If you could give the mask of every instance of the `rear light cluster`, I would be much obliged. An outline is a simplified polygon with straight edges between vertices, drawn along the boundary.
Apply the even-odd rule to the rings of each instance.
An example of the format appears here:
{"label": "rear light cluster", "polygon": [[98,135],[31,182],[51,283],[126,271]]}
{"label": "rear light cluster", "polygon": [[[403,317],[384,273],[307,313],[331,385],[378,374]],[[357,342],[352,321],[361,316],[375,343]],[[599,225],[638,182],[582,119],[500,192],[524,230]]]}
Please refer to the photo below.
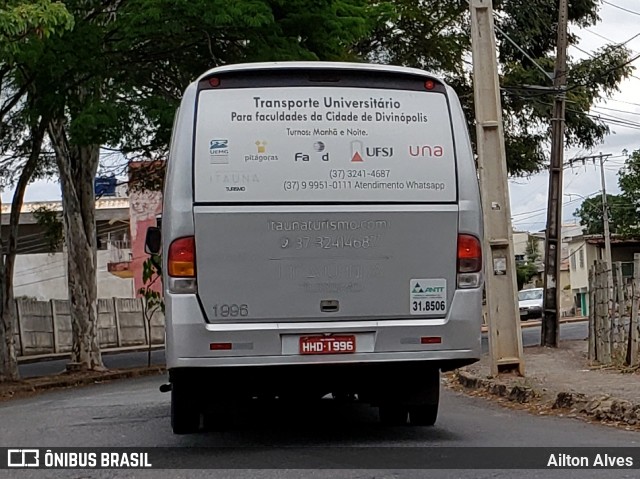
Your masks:
{"label": "rear light cluster", "polygon": [[465,234],[458,234],[457,257],[457,271],[458,275],[457,282],[460,289],[476,288],[480,286],[482,281],[481,270],[482,272],[482,246],[480,241],[476,236]]}
{"label": "rear light cluster", "polygon": [[168,253],[167,270],[169,278],[169,288],[172,293],[180,293],[187,294],[196,292],[196,275],[195,252],[195,238],[191,236],[176,239],[170,244]]}

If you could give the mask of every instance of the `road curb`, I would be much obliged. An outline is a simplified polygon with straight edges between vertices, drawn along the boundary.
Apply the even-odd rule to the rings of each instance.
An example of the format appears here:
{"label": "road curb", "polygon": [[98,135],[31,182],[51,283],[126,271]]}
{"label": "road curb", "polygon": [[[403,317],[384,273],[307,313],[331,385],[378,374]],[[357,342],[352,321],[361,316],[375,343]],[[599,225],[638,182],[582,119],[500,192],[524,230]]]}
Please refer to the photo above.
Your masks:
{"label": "road curb", "polygon": [[640,402],[636,403],[607,395],[589,395],[572,391],[547,391],[544,395],[525,383],[527,378],[517,378],[518,384],[512,384],[493,378],[486,378],[478,376],[468,371],[461,369],[454,372],[454,380],[464,388],[471,390],[480,390],[493,396],[503,398],[513,403],[538,405],[545,407],[567,417],[576,417],[580,416],[597,421],[628,425],[636,427],[640,426]]}
{"label": "road curb", "polygon": [[31,378],[26,379],[13,383],[0,383],[0,401],[3,401],[31,395],[50,390],[84,386],[98,384],[115,380],[164,374],[167,369],[163,366],[142,367],[141,368],[112,370],[103,372],[91,371],[79,373],[64,373],[54,376],[50,376]]}
{"label": "road curb", "polygon": [[[521,321],[520,324],[521,329],[525,329],[534,327],[541,326],[541,320],[536,320],[532,321]],[[561,318],[559,322],[562,324],[564,323],[568,323],[581,322],[588,321],[588,317],[571,317],[569,318]],[[483,333],[488,332],[488,327],[483,325],[481,329]]]}
{"label": "road curb", "polygon": [[[17,358],[18,364],[28,364],[40,362],[52,361],[71,358],[71,352],[66,352],[64,353],[54,353],[37,355],[21,356]],[[140,346],[132,346],[116,348],[101,349],[101,355],[105,356],[123,353],[131,353],[146,352],[150,349],[148,345],[142,345]],[[158,344],[151,347],[152,352],[165,349],[165,344]]]}

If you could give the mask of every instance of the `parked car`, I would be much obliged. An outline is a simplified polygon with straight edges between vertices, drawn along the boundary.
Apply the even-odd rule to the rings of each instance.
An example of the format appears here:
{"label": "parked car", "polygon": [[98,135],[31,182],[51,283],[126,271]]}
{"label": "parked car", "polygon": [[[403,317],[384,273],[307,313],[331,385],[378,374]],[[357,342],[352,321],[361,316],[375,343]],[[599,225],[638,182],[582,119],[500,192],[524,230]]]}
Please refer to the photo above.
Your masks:
{"label": "parked car", "polygon": [[524,321],[534,318],[541,318],[543,310],[543,288],[534,288],[530,289],[522,290],[518,292],[519,307],[520,319]]}

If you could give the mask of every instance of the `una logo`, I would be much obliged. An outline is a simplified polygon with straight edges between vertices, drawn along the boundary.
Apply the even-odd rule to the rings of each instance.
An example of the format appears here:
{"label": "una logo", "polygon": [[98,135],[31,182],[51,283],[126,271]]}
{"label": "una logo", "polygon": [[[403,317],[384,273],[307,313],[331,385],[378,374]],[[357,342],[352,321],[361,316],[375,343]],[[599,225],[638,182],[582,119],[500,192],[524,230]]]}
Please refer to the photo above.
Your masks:
{"label": "una logo", "polygon": [[423,293],[425,292],[422,288],[419,283],[416,283],[412,291],[412,293]]}
{"label": "una logo", "polygon": [[259,140],[255,143],[257,147],[257,153],[264,153],[266,152],[266,148],[267,142],[262,140]]}

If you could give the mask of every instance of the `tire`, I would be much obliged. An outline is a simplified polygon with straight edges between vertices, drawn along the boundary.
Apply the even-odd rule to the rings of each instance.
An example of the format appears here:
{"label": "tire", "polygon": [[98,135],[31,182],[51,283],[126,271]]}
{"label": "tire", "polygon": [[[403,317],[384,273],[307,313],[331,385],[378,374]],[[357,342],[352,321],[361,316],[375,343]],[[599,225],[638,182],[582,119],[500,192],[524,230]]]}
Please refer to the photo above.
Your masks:
{"label": "tire", "polygon": [[409,408],[409,414],[410,422],[412,426],[433,426],[437,420],[438,410],[438,404],[431,404],[429,405],[413,406]]}
{"label": "tire", "polygon": [[424,389],[420,395],[420,400],[414,403],[409,406],[409,421],[412,426],[433,426],[436,422],[439,408],[440,388],[440,374],[439,370],[433,370],[426,375]]}
{"label": "tire", "polygon": [[386,404],[379,406],[379,418],[381,423],[386,426],[403,426],[407,424],[408,416],[408,407],[398,404]]}
{"label": "tire", "polygon": [[174,382],[172,385],[171,396],[171,424],[173,433],[178,435],[195,433],[199,431],[201,414],[200,409],[192,397],[189,389],[182,386],[178,383]]}

